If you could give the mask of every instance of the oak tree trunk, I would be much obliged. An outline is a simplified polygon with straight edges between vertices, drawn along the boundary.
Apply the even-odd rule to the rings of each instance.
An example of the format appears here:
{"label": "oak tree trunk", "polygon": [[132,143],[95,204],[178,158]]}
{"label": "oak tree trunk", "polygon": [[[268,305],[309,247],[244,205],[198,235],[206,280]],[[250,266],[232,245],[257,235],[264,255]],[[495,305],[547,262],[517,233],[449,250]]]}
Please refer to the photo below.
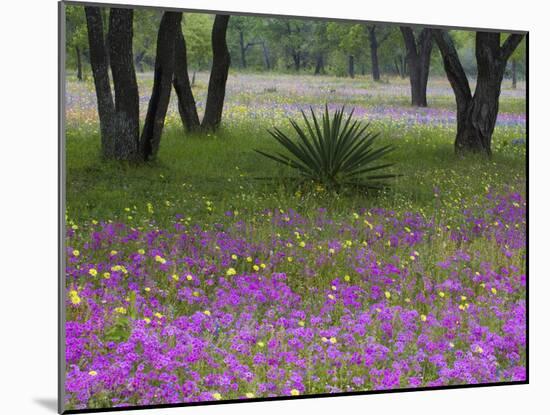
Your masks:
{"label": "oak tree trunk", "polygon": [[512,88],[515,89],[517,88],[517,63],[515,59],[513,59],[512,62]]}
{"label": "oak tree trunk", "polygon": [[158,32],[157,41],[153,89],[150,99],[141,138],[141,152],[145,160],[152,158],[157,154],[170,98],[174,69],[175,53],[174,55],[176,33],[181,30],[181,22],[182,16],[181,12],[165,12],[162,17]]}
{"label": "oak tree trunk", "polygon": [[271,70],[271,64],[269,56],[269,51],[266,45],[265,46],[265,41],[262,41],[262,46],[264,59],[264,63],[265,65],[267,70]]}
{"label": "oak tree trunk", "polygon": [[374,81],[380,81],[380,73],[378,57],[378,44],[375,30],[375,26],[371,26],[373,27],[369,27],[369,43],[370,47],[371,67],[372,77]]}
{"label": "oak tree trunk", "polygon": [[81,52],[79,47],[77,46],[75,47],[76,51],[76,55],[77,71],[77,79],[80,81],[82,81],[82,67]]}
{"label": "oak tree trunk", "polygon": [[139,97],[134,65],[132,46],[133,38],[133,9],[111,8],[108,37],[110,62],[115,94],[115,124],[116,138],[112,158],[123,160],[137,160],[142,159],[139,150]]}
{"label": "oak tree trunk", "polygon": [[316,57],[316,63],[314,73],[314,75],[319,75],[323,73],[324,73],[324,58],[322,53],[318,53]]}
{"label": "oak tree trunk", "polygon": [[110,83],[108,57],[104,36],[103,21],[100,8],[86,6],[85,11],[87,26],[90,60],[95,87],[100,127],[101,141],[101,150],[104,157],[109,158],[113,156],[115,151],[114,146],[115,137],[114,122],[115,108]]}
{"label": "oak tree trunk", "polygon": [[349,55],[348,58],[348,76],[349,74],[350,78],[354,78],[355,74],[354,65],[354,57],[353,55]]}
{"label": "oak tree trunk", "polygon": [[223,109],[226,85],[230,63],[230,55],[227,47],[226,34],[229,19],[230,15],[216,15],[212,31],[212,44],[213,60],[208,89],[207,99],[204,117],[202,121],[201,127],[206,130],[214,130],[218,128],[221,121]]}
{"label": "oak tree trunk", "polygon": [[500,33],[476,32],[476,39],[477,83],[475,91],[472,96],[469,83],[451,38],[449,34],[439,29],[433,29],[433,35],[439,47],[447,76],[455,94],[457,106],[457,133],[455,141],[455,151],[459,154],[470,153],[480,153],[491,157],[491,141],[498,113],[501,85],[507,61],[522,39],[524,35],[516,34],[509,35],[504,44],[500,46]]}
{"label": "oak tree trunk", "polygon": [[240,30],[239,33],[239,40],[240,52],[241,62],[241,66],[243,69],[247,67],[246,56],[246,47],[244,43],[244,34],[242,30]]}
{"label": "oak tree trunk", "polygon": [[409,27],[401,26],[400,29],[402,33],[407,53],[406,59],[408,63],[411,89],[411,102],[412,106],[427,107],[427,99],[426,94],[430,65],[432,46],[432,40],[431,29],[423,29],[416,40],[413,30]]}
{"label": "oak tree trunk", "polygon": [[175,59],[173,85],[178,99],[178,108],[181,119],[184,126],[188,132],[197,131],[200,127],[200,122],[196,107],[195,100],[192,91],[188,73],[186,50],[186,43],[180,25],[176,33],[175,46]]}

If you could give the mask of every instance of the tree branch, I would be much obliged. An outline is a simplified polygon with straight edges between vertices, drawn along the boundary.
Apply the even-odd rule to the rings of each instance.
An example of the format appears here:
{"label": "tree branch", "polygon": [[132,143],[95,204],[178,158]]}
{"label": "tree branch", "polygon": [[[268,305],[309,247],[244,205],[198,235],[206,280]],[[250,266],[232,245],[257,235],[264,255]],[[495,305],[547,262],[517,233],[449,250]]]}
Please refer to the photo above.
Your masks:
{"label": "tree branch", "polygon": [[457,98],[457,102],[468,102],[472,97],[471,91],[467,77],[460,61],[452,40],[450,36],[447,32],[440,29],[432,29],[432,34],[439,48],[443,60],[445,71]]}
{"label": "tree branch", "polygon": [[501,55],[502,59],[506,62],[521,42],[524,37],[524,34],[510,34],[504,43],[501,48]]}

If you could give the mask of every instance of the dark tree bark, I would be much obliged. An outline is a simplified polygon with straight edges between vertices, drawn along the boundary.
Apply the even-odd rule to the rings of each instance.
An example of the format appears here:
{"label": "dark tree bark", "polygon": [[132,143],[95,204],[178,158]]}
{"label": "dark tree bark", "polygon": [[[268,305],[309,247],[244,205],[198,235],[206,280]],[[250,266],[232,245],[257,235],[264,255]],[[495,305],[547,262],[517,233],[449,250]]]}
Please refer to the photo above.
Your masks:
{"label": "dark tree bark", "polygon": [[213,60],[209,83],[205,113],[201,126],[204,130],[214,130],[218,128],[221,121],[225,94],[225,90],[230,62],[230,55],[227,47],[226,34],[229,19],[230,15],[216,15],[212,31],[212,42]]}
{"label": "dark tree bark", "polygon": [[109,158],[113,157],[115,152],[114,148],[115,136],[114,123],[115,107],[110,86],[108,56],[104,36],[103,21],[100,8],[94,7],[85,7],[91,68],[94,80],[96,94],[101,136],[101,148],[103,156]]}
{"label": "dark tree bark", "polygon": [[517,63],[515,59],[513,59],[511,63],[512,63],[512,88],[515,89],[517,88]]}
{"label": "dark tree bark", "polygon": [[291,55],[292,55],[293,62],[295,71],[299,72],[301,65],[301,55],[299,51],[293,51]]}
{"label": "dark tree bark", "polygon": [[157,40],[154,79],[153,88],[143,129],[141,139],[141,153],[145,160],[152,158],[157,154],[170,98],[174,69],[174,54],[176,33],[181,30],[181,22],[182,16],[181,12],[165,12],[162,17],[159,28]]}
{"label": "dark tree bark", "polygon": [[407,66],[406,57],[400,54],[396,56],[394,60],[394,64],[396,72],[400,77],[404,79],[406,77],[407,73]]}
{"label": "dark tree bark", "polygon": [[137,160],[141,158],[139,151],[139,97],[134,65],[132,48],[133,34],[133,9],[111,8],[110,15],[109,34],[108,32],[110,61],[115,95],[115,127],[117,135],[115,145],[113,158],[124,160]]}
{"label": "dark tree bark", "polygon": [[516,34],[509,35],[504,44],[500,46],[500,33],[476,32],[476,39],[477,83],[475,91],[472,95],[469,83],[451,38],[448,33],[439,29],[432,29],[433,36],[440,50],[447,76],[455,94],[457,106],[457,133],[455,141],[455,150],[459,155],[470,152],[481,153],[491,157],[491,141],[498,112],[499,100],[501,85],[507,61],[521,41],[524,35]]}
{"label": "dark tree bark", "polygon": [[175,48],[175,59],[173,85],[178,99],[178,108],[181,119],[184,126],[188,132],[197,131],[200,127],[200,122],[196,107],[195,100],[192,91],[188,73],[185,39],[180,25],[176,33]]}
{"label": "dark tree bark", "polygon": [[355,74],[354,63],[354,57],[353,55],[349,55],[348,58],[348,74],[350,78],[354,78]]}
{"label": "dark tree bark", "polygon": [[144,69],[143,62],[146,52],[144,51],[142,51],[138,53],[135,58],[135,65],[138,71],[142,73],[144,72]]}
{"label": "dark tree bark", "polygon": [[376,33],[376,25],[368,26],[368,32],[370,52],[371,62],[371,67],[372,77],[374,81],[380,81],[380,72],[378,56],[378,49],[381,44],[388,36],[387,33],[383,40],[378,41]]}
{"label": "dark tree bark", "polygon": [[77,80],[82,81],[82,65],[81,52],[79,47],[77,45],[75,48],[76,55],[77,71]]}
{"label": "dark tree bark", "polygon": [[411,88],[411,104],[414,106],[427,107],[427,103],[426,92],[429,73],[432,47],[432,40],[431,29],[423,28],[416,40],[413,30],[409,27],[401,26],[400,28],[404,41],[407,52],[406,59],[408,63]]}
{"label": "dark tree bark", "polygon": [[244,70],[247,66],[246,57],[246,55],[247,46],[245,46],[244,38],[244,34],[242,30],[239,30],[239,44],[240,48],[241,66]]}
{"label": "dark tree bark", "polygon": [[324,73],[324,58],[322,53],[318,53],[316,57],[316,62],[315,66],[314,75],[319,75],[323,73]]}
{"label": "dark tree bark", "polygon": [[262,41],[262,45],[264,60],[265,65],[267,70],[271,70],[271,64],[269,56],[269,51],[265,43],[265,41]]}

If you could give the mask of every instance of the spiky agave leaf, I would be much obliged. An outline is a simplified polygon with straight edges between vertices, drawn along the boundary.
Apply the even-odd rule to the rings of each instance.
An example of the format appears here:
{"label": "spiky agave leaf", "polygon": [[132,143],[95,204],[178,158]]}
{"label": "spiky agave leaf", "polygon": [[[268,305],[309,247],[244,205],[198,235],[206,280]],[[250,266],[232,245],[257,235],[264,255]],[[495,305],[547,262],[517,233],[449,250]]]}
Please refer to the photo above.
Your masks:
{"label": "spiky agave leaf", "polygon": [[268,132],[280,145],[286,149],[287,155],[280,153],[270,154],[260,150],[255,151],[268,158],[293,169],[304,179],[318,182],[326,186],[337,189],[343,185],[347,185],[378,188],[385,185],[385,180],[398,176],[390,173],[384,174],[369,174],[392,167],[393,163],[377,164],[381,159],[394,150],[394,145],[386,145],[375,149],[374,144],[379,135],[370,131],[370,123],[365,124],[353,119],[353,108],[345,118],[345,106],[335,111],[331,117],[327,104],[320,120],[316,115],[312,107],[310,107],[310,118],[302,109],[301,114],[306,128],[301,127],[296,120],[290,119],[290,123],[297,137],[291,137],[276,127]]}

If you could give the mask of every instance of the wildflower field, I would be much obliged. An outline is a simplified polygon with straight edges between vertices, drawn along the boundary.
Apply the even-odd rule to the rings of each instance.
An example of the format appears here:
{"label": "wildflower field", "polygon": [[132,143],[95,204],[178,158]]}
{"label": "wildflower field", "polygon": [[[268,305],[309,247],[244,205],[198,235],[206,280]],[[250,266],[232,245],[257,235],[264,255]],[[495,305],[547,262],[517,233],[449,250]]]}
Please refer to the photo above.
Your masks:
{"label": "wildflower field", "polygon": [[[525,88],[521,82],[514,91],[504,82],[491,159],[456,157],[453,150],[455,131],[454,96],[445,78],[429,79],[429,108],[410,108],[408,80],[392,78],[386,83],[321,76],[264,75],[250,73],[229,75],[222,129],[207,136],[186,135],[179,120],[175,98],[171,101],[157,161],[136,166],[101,161],[99,131],[93,82],[67,81],[66,184],[66,409],[77,409],[317,394],[526,380],[526,133]],[[387,189],[374,193],[347,191],[336,194],[318,185],[300,185],[284,179],[290,173],[253,151],[277,149],[267,128],[288,129],[287,117],[297,115],[301,109],[322,108],[327,101],[335,108],[345,104],[359,120],[370,123],[382,142],[397,147],[388,157],[397,176]],[[203,110],[208,74],[199,73],[194,88],[198,108]],[[142,112],[146,107],[153,76],[139,75]]]}

